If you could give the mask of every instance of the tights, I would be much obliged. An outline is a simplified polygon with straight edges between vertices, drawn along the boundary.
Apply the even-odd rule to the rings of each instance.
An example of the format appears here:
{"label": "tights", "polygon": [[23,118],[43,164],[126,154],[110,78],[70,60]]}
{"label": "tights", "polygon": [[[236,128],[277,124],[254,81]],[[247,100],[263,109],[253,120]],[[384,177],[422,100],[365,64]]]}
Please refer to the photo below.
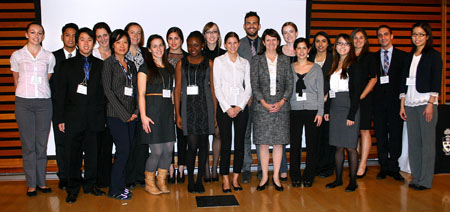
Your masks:
{"label": "tights", "polygon": [[205,165],[200,165],[206,163],[206,160],[208,152],[208,139],[209,135],[187,135],[186,138],[188,146],[186,157],[187,161],[188,175],[189,184],[193,184],[194,182],[194,177],[195,161],[197,154],[197,149],[198,151],[198,165],[199,163],[198,170],[198,175],[196,180],[197,184],[202,182],[202,178],[205,172]]}
{"label": "tights", "polygon": [[[210,174],[209,165],[209,154],[207,155],[206,162],[206,168],[205,177],[208,178],[212,178],[210,177],[216,178],[217,176],[217,167],[219,162],[219,158],[221,149],[221,140],[218,126],[216,129],[215,127],[215,133],[213,137],[213,141],[212,145],[213,151],[213,159],[212,170]],[[209,151],[209,146],[208,147],[208,153]],[[208,140],[208,145],[209,145],[209,141]]]}
{"label": "tights", "polygon": [[336,182],[342,183],[342,175],[344,160],[345,154],[344,156],[344,152],[345,148],[347,150],[350,172],[350,184],[356,184],[357,161],[357,152],[356,148],[352,148],[336,147],[335,155],[336,175]]}
{"label": "tights", "polygon": [[172,154],[174,143],[175,142],[166,142],[168,143],[150,144],[149,145],[151,152],[151,153],[146,162],[145,169],[149,172],[155,172],[158,168],[166,170],[169,168],[171,161]]}

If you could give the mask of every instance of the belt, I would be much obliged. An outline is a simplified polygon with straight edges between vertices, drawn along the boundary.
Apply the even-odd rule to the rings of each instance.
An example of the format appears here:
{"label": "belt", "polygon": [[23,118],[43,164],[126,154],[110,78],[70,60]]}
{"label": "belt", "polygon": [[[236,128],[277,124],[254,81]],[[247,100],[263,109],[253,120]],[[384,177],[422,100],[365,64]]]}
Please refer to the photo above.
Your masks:
{"label": "belt", "polygon": [[147,96],[162,96],[162,93],[149,93],[147,94],[145,95]]}

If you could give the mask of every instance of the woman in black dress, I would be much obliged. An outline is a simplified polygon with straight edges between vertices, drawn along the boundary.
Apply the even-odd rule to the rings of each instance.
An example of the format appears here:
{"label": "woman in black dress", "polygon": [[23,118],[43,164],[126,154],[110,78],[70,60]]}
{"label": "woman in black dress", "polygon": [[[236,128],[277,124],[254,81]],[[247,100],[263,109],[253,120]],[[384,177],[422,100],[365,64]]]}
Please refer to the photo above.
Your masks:
{"label": "woman in black dress", "polygon": [[[188,192],[193,193],[204,193],[205,191],[202,183],[202,179],[205,172],[205,166],[208,148],[208,136],[214,134],[215,124],[216,99],[214,93],[212,61],[204,57],[201,53],[205,43],[203,35],[198,31],[194,31],[188,36],[187,43],[189,55],[177,63],[175,74],[175,81],[176,83],[174,93],[176,117],[176,123],[178,128],[182,129],[188,144],[187,156],[188,178]],[[199,169],[196,182],[194,184],[194,176],[195,160],[198,149]]]}
{"label": "woman in black dress", "polygon": [[[142,130],[140,135],[141,143],[149,145],[151,153],[146,162],[145,173],[146,191],[155,195],[163,193],[171,193],[166,185],[166,181],[170,164],[175,139],[173,106],[172,102],[173,74],[173,69],[168,61],[165,52],[165,44],[163,38],[158,35],[151,35],[148,39],[147,44],[148,52],[145,57],[145,63],[140,68],[138,74],[138,88],[139,108],[142,125]],[[158,172],[157,179],[156,185],[155,180],[156,171]]]}

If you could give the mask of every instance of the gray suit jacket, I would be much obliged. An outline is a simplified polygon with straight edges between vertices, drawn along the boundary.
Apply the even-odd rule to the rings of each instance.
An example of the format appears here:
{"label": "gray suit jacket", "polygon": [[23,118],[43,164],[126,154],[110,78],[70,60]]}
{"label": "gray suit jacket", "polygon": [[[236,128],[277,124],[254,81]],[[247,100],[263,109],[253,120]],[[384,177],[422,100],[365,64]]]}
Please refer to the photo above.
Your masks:
{"label": "gray suit jacket", "polygon": [[[250,62],[252,61],[252,56],[250,43],[247,37],[248,36],[246,36],[241,39],[240,40],[240,45],[238,51],[239,56],[240,56],[246,59]],[[258,37],[258,41],[259,43],[256,50],[257,54],[259,52],[262,44],[262,41],[260,37]]]}
{"label": "gray suit jacket", "polygon": [[[261,105],[260,100],[264,99],[267,103],[272,104],[279,101],[284,98],[288,101],[291,97],[293,90],[293,72],[291,71],[290,60],[287,56],[278,54],[277,61],[276,91],[276,95],[272,96],[270,94],[270,77],[269,73],[267,60],[265,54],[254,56],[251,63],[251,82],[252,90],[254,101],[254,106],[253,110],[258,111],[266,111],[266,109]],[[280,110],[281,111],[290,111],[290,104],[286,102]]]}

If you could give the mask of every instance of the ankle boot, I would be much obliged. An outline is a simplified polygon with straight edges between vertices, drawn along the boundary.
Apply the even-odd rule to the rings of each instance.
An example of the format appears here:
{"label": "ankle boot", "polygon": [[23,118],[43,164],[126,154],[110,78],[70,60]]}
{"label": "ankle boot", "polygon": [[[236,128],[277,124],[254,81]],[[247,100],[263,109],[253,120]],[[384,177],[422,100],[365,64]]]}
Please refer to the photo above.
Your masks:
{"label": "ankle boot", "polygon": [[156,178],[157,178],[157,185],[159,189],[160,189],[162,193],[170,193],[170,191],[167,187],[166,182],[168,174],[168,170],[158,168],[158,174]]}
{"label": "ankle boot", "polygon": [[151,172],[145,171],[145,190],[151,194],[156,195],[158,195],[162,193],[156,186],[155,181],[155,172]]}

